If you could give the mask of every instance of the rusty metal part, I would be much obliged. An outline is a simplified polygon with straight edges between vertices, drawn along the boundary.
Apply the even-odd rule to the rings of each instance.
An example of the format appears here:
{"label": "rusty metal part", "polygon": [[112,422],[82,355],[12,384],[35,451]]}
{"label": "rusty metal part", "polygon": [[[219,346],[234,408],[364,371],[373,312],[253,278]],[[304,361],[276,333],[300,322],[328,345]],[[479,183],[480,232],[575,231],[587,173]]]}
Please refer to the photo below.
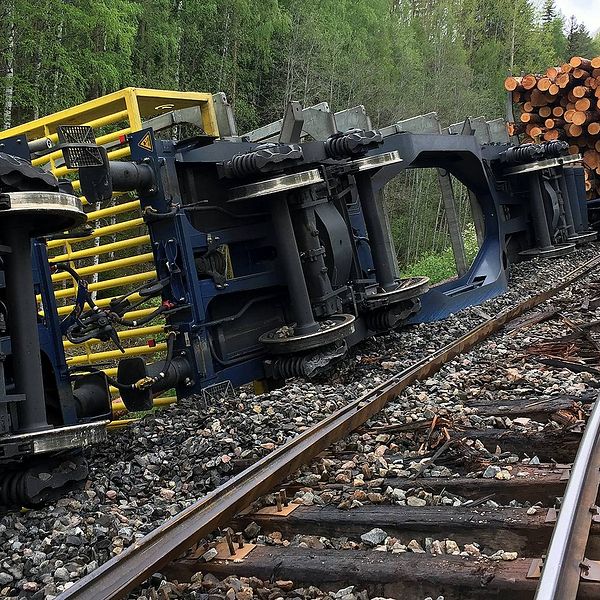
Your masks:
{"label": "rusty metal part", "polygon": [[585,559],[585,553],[593,517],[598,513],[598,508],[595,504],[600,484],[600,403],[597,399],[588,421],[574,462],[553,533],[547,555],[543,562],[542,572],[535,598],[537,600],[575,600],[582,577],[590,579],[596,577],[598,567]]}
{"label": "rusty metal part", "polygon": [[257,498],[269,492],[283,480],[332,444],[356,429],[383,408],[386,403],[416,381],[430,377],[449,361],[470,349],[499,330],[506,324],[566,288],[577,279],[600,265],[600,258],[595,258],[574,270],[557,285],[528,299],[488,320],[453,342],[394,376],[275,450],[192,505],[102,565],[59,595],[57,600],[110,600],[121,598],[167,564],[178,557],[217,528],[225,524]]}

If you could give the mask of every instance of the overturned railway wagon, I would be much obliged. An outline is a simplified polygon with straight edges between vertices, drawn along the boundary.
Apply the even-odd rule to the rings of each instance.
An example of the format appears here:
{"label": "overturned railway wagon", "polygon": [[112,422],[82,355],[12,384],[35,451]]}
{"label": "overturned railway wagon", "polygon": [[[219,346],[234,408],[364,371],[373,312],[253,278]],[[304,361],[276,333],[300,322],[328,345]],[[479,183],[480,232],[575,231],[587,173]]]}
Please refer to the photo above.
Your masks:
{"label": "overturned railway wagon", "polygon": [[[326,372],[361,340],[413,323],[436,320],[505,291],[510,263],[531,256],[559,257],[597,236],[589,229],[581,157],[568,154],[568,146],[560,140],[520,147],[513,144],[502,128],[487,126],[487,140],[472,134],[445,135],[421,124],[416,134],[413,120],[374,130],[360,109],[335,114],[290,103],[283,121],[239,137],[225,96],[129,88],[0,134],[0,251],[2,255],[0,397],[1,502],[36,504],[67,483],[87,476],[80,448],[103,440],[115,406],[135,411],[150,409],[163,392],[174,387],[178,397],[194,394],[219,396],[226,388],[256,381],[270,387],[291,376],[309,377]],[[455,279],[433,287],[424,276],[401,278],[382,200],[386,185],[408,169],[437,168],[441,179],[452,176],[468,188],[479,226],[480,250],[469,269]]]}

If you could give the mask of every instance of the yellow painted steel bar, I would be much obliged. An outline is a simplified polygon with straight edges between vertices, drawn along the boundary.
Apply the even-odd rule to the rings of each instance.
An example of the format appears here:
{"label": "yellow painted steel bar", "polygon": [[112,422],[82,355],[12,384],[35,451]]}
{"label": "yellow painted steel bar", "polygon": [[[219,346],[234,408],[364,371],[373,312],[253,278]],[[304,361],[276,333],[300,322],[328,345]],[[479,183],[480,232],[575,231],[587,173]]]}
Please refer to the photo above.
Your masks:
{"label": "yellow painted steel bar", "polygon": [[[132,132],[131,127],[126,127],[110,133],[97,137],[95,142],[99,145],[103,145],[118,140],[123,136],[125,136]],[[31,163],[37,165],[46,163],[51,159],[55,160],[63,157],[62,150],[57,150],[35,160]]]}
{"label": "yellow painted steel bar", "polygon": [[[125,318],[131,318],[127,315],[137,315],[137,317],[144,316],[148,314],[154,310],[154,308],[149,308],[147,309],[140,309],[136,311],[131,311],[130,313],[126,313]],[[59,317],[70,313],[73,309],[73,305],[68,305],[64,306],[58,306],[58,311]],[[102,308],[108,306],[113,298],[103,298],[95,301],[96,305]],[[128,297],[132,303],[137,301],[141,299],[141,297],[137,292]]]}
{"label": "yellow painted steel bar", "polygon": [[[112,196],[114,200],[118,198],[118,197],[123,196],[130,193],[131,192],[113,192]],[[85,205],[89,206],[90,204],[86,199],[84,196],[79,196],[79,200]]]}
{"label": "yellow painted steel bar", "polygon": [[151,117],[157,115],[157,100],[163,100],[167,103],[172,104],[174,110],[199,105],[201,109],[203,130],[209,135],[218,136],[218,129],[214,107],[211,94],[194,92],[183,92],[138,88],[126,88],[107,95],[38,119],[29,123],[7,130],[1,134],[2,138],[27,133],[30,140],[46,137],[56,140],[55,130],[57,125],[65,123],[91,123],[103,118],[109,118],[119,112],[124,112],[133,128],[140,129],[142,125],[142,118]]}
{"label": "yellow painted steel bar", "polygon": [[[148,271],[128,276],[119,277],[115,279],[93,283],[88,286],[88,291],[95,291],[124,286],[133,283],[137,283],[154,278],[156,275],[156,271]],[[76,295],[76,289],[72,287],[63,289],[55,290],[55,295],[56,299],[70,297]]]}
{"label": "yellow painted steel bar", "polygon": [[[153,399],[153,407],[167,406],[173,404],[177,402],[177,398],[174,396],[172,397],[162,397]],[[115,411],[127,410],[122,400],[118,399],[114,399],[112,402],[112,409]]]}
{"label": "yellow painted steel bar", "polygon": [[[88,275],[141,264],[153,261],[153,253],[145,253],[143,254],[136,255],[129,257],[123,258],[76,269],[75,270],[80,276],[84,276]],[[52,281],[55,282],[70,279],[71,275],[65,272],[62,272],[52,275]]]}
{"label": "yellow painted steel bar", "polygon": [[101,219],[136,210],[140,209],[140,202],[139,199],[128,202],[124,202],[107,208],[101,209],[87,213],[88,222]]}
{"label": "yellow painted steel bar", "polygon": [[[128,120],[128,110],[121,110],[89,121],[81,124],[87,125],[95,129],[118,122]],[[42,164],[62,155],[62,151],[57,151],[33,160],[32,163],[35,166]],[[13,131],[16,129],[23,130],[21,133],[29,134],[32,129],[27,129],[28,125],[34,126],[35,122],[31,123],[25,124],[0,133],[0,138],[5,137],[5,133]],[[39,137],[46,137],[54,143],[58,142],[58,133],[48,133],[47,135]],[[17,133],[13,133],[10,135],[17,135]],[[57,123],[58,125],[62,123]]]}
{"label": "yellow painted steel bar", "polygon": [[[123,318],[132,320],[144,317],[150,314],[154,311],[156,307],[151,307],[127,312],[123,316]],[[58,307],[58,313],[60,317],[69,313],[73,310],[73,305]],[[100,306],[108,305],[106,303],[100,305],[99,303],[104,301],[102,300],[97,300],[96,303]],[[139,294],[134,294],[131,298],[137,297],[139,300]],[[40,311],[40,315],[43,316],[43,311]]]}
{"label": "yellow painted steel bar", "polygon": [[44,137],[49,137],[53,142],[57,142],[56,126],[68,123],[87,124],[93,127],[99,127],[118,121],[115,117],[119,115],[121,120],[127,119],[129,114],[124,99],[125,93],[132,88],[126,88],[76,106],[68,108],[17,127],[9,129],[2,133],[2,137],[9,137],[22,134],[32,134],[33,139]]}
{"label": "yellow painted steel bar", "polygon": [[48,249],[63,246],[65,242],[74,243],[84,241],[103,236],[121,232],[140,227],[145,225],[143,218],[140,217],[112,225],[97,228],[88,236],[73,238],[50,240],[47,244]]}
{"label": "yellow painted steel bar", "polygon": [[51,262],[57,262],[70,261],[111,252],[114,252],[139,246],[143,246],[150,243],[150,235],[144,235],[119,241],[84,249],[49,257]]}
{"label": "yellow painted steel bar", "polygon": [[72,356],[67,358],[67,363],[69,366],[86,364],[90,362],[101,362],[107,360],[119,359],[128,356],[135,356],[151,354],[163,351],[167,349],[167,344],[162,342],[153,347],[143,346],[125,348],[125,353],[122,353],[119,349],[95,353],[91,355],[81,354],[83,355]]}
{"label": "yellow painted steel bar", "polygon": [[133,129],[137,131],[142,128],[142,118],[135,88],[127,88],[125,91],[124,97],[129,115],[130,123]]}
{"label": "yellow painted steel bar", "polygon": [[[118,367],[111,367],[109,368],[99,369],[103,372],[112,377],[116,377],[118,369]],[[115,387],[113,389],[111,385],[111,390],[114,394],[118,391]]]}
{"label": "yellow painted steel bar", "polygon": [[[123,330],[118,332],[118,336],[120,340],[141,336],[159,334],[164,332],[164,325],[160,324],[156,325],[142,327]],[[75,344],[65,339],[64,344],[64,349],[76,347],[80,347],[86,344],[90,346],[99,344],[103,344],[103,342],[94,340],[80,344]]]}
{"label": "yellow painted steel bar", "polygon": [[120,429],[128,426],[139,421],[141,418],[130,418],[128,419],[122,419],[114,420],[108,423],[107,427],[108,431]]}
{"label": "yellow painted steel bar", "polygon": [[[106,368],[98,369],[103,372],[107,375],[113,377],[117,377],[118,367],[107,367],[109,368]],[[116,394],[117,390],[117,389],[111,386],[111,391]],[[138,347],[144,347],[142,346],[135,346]],[[92,354],[93,353],[88,354],[91,356]]]}

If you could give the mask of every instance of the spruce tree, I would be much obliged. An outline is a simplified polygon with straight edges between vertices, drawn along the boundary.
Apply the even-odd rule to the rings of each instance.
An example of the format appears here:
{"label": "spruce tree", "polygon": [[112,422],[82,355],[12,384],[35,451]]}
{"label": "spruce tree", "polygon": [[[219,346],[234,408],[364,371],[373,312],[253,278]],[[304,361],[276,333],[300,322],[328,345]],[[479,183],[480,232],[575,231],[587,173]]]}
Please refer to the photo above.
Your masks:
{"label": "spruce tree", "polygon": [[570,17],[567,39],[567,52],[569,57],[576,56],[591,57],[595,55],[595,49],[594,40],[593,40],[584,24],[579,24],[574,16]]}
{"label": "spruce tree", "polygon": [[552,23],[557,16],[557,13],[554,0],[545,0],[542,10],[542,23],[545,25]]}

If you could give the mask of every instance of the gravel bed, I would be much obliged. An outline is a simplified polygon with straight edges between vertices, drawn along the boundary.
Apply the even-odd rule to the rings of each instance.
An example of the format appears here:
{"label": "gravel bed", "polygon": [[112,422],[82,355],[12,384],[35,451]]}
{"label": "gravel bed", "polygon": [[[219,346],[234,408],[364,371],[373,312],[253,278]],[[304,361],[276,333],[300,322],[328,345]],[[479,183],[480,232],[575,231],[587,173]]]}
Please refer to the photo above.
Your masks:
{"label": "gravel bed", "polygon": [[[323,599],[332,600],[389,600],[381,597],[371,596],[364,590],[360,591],[356,586],[349,586],[335,591],[325,592],[315,586],[305,587],[296,587],[293,582],[288,580],[264,581],[254,577],[237,577],[231,576],[221,580],[211,574],[204,575],[198,573],[192,577],[192,582],[179,584],[166,581],[159,576],[155,576],[153,586],[141,590],[139,600],[155,600],[159,598],[194,600],[246,600],[311,599],[318,600]],[[444,596],[438,596],[435,600],[443,600]],[[434,600],[430,597],[423,600]]]}
{"label": "gravel bed", "polygon": [[[545,366],[536,361],[536,350],[576,332],[578,323],[600,322],[600,308],[587,307],[587,301],[597,296],[600,285],[598,273],[593,272],[525,316],[557,309],[558,313],[547,320],[515,329],[505,328],[472,350],[449,362],[432,377],[411,386],[356,432],[334,445],[328,453],[302,468],[292,482],[301,487],[293,501],[308,506],[329,504],[348,510],[370,504],[391,504],[416,507],[435,506],[468,506],[474,502],[448,492],[437,494],[426,491],[428,478],[462,476],[473,478],[493,478],[502,481],[529,476],[522,468],[540,464],[539,457],[503,452],[500,437],[495,452],[488,450],[476,437],[461,442],[461,434],[465,429],[480,430],[491,428],[524,433],[563,431],[580,432],[600,386],[596,374]],[[312,548],[363,549],[395,553],[447,554],[508,561],[518,559],[518,553],[508,548],[491,548],[480,545],[476,540],[461,546],[449,538],[399,539],[376,527],[364,533],[359,540],[305,536],[283,539],[278,531],[265,536],[256,530],[250,532],[253,541],[268,545],[298,545]],[[554,413],[538,421],[530,417],[480,416],[477,409],[469,406],[469,402],[487,402],[494,409],[503,409],[516,398],[535,399],[536,403],[566,396],[572,399],[574,408]],[[420,477],[409,490],[385,485],[385,478],[409,478],[418,473]],[[580,338],[587,347],[600,354],[600,334],[595,328]],[[525,508],[528,515],[536,515],[541,505],[513,500],[502,505],[508,508]],[[392,358],[381,366],[391,374],[404,368],[404,362]],[[449,439],[454,441],[435,463],[429,459]],[[498,508],[502,504],[488,500],[477,505],[487,508]],[[576,359],[578,342],[570,340],[571,350]],[[273,500],[267,496],[260,503],[273,504]],[[435,429],[428,426],[435,417],[438,421]],[[560,348],[553,351],[560,356]]]}
{"label": "gravel bed", "polygon": [[[544,288],[596,254],[598,246],[594,244],[567,257],[550,261],[536,260],[512,267],[511,286],[507,293],[478,307],[467,309],[440,322],[415,326],[367,341],[354,350],[333,375],[316,382],[292,380],[285,387],[257,397],[247,389],[237,391],[234,397],[206,406],[197,398],[183,400],[166,410],[158,412],[125,429],[111,432],[109,444],[90,453],[90,476],[84,490],[74,490],[55,503],[42,509],[23,512],[6,512],[0,519],[0,598],[52,598],[61,591],[227,479],[235,469],[264,455],[384,380],[392,373],[407,366],[460,336],[486,318]],[[413,414],[418,418],[433,407],[438,414],[441,408],[454,418],[470,420],[470,415],[454,409],[453,368],[457,365],[447,367],[435,381],[453,386],[444,402],[439,401],[439,390],[427,382],[415,386],[387,408],[382,423],[401,422]],[[371,441],[352,438],[348,443],[365,452]],[[588,385],[583,376],[570,374],[569,385]],[[411,461],[393,468],[410,467]]]}
{"label": "gravel bed", "polygon": [[[579,432],[600,384],[596,375],[586,371],[578,373],[540,364],[531,352],[548,340],[554,341],[574,331],[574,324],[600,320],[600,309],[582,309],[583,300],[594,296],[599,292],[586,286],[591,281],[598,280],[598,273],[593,273],[529,313],[526,317],[555,308],[561,312],[549,320],[514,331],[505,328],[472,350],[447,363],[431,378],[413,384],[361,428],[332,447],[331,455],[314,461],[302,469],[295,482],[306,488],[297,493],[297,500],[304,505],[337,503],[340,508],[349,509],[368,503],[391,503],[410,506],[443,505],[459,506],[468,502],[452,494],[435,495],[423,490],[417,478],[412,492],[381,487],[385,477],[409,477],[418,472],[421,478],[463,476],[506,480],[527,474],[518,472],[519,466],[540,464],[539,457],[502,452],[502,439],[498,440],[495,453],[490,451],[477,439],[460,440],[465,429],[475,430],[491,428],[526,433],[566,430]],[[481,415],[469,403],[474,401],[487,403],[501,412],[515,398],[533,398],[538,405],[544,401],[567,396],[574,401],[573,409],[550,415],[543,422],[527,417]],[[436,463],[430,463],[430,456],[452,437],[458,443],[448,449]],[[347,489],[318,492],[312,486],[329,483],[340,484]],[[402,361],[390,361],[386,366],[390,374],[403,368]],[[590,344],[600,343],[600,335],[592,329],[589,333]],[[530,506],[512,501],[508,507]],[[434,430],[429,426],[434,417],[438,420]],[[497,503],[490,500],[484,506],[497,507]]]}

